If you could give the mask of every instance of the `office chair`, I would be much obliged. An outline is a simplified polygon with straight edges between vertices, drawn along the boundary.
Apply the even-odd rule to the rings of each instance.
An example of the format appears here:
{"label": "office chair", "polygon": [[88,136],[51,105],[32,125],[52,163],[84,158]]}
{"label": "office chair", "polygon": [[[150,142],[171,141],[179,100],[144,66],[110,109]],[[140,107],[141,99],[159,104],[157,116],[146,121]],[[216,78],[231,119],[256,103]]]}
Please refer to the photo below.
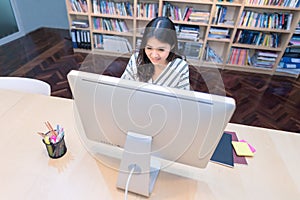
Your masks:
{"label": "office chair", "polygon": [[31,93],[46,95],[50,96],[51,94],[51,86],[47,83],[43,81],[35,79],[22,77],[0,77],[0,89],[6,89],[20,91],[24,92]]}

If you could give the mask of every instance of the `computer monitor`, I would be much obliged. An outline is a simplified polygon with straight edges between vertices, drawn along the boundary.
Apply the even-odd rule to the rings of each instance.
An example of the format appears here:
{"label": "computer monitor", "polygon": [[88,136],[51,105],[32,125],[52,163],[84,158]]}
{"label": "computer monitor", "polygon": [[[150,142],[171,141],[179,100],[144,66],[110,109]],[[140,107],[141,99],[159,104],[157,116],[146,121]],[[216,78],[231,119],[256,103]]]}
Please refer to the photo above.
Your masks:
{"label": "computer monitor", "polygon": [[[147,196],[151,194],[159,168],[163,169],[174,162],[201,168],[206,167],[235,109],[235,102],[233,98],[204,93],[159,86],[153,84],[126,80],[97,74],[73,70],[68,75],[68,79],[74,100],[75,117],[80,128],[78,132],[84,144],[91,153],[97,158],[101,157],[101,162],[119,170],[119,176],[117,182],[117,187],[127,190],[126,181],[131,176],[129,191]],[[113,157],[120,159],[120,165],[115,165],[108,160]]]}

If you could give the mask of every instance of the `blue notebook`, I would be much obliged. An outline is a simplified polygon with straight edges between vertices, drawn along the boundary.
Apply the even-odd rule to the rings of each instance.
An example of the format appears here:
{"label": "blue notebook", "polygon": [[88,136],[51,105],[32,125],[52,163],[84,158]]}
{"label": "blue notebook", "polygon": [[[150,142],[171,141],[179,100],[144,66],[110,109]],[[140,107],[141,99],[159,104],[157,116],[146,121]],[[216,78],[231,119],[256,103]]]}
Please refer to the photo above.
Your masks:
{"label": "blue notebook", "polygon": [[232,137],[230,134],[224,133],[223,133],[222,137],[219,142],[211,158],[211,161],[216,163],[231,167],[235,166],[234,165],[233,152],[233,147],[231,143],[232,141]]}

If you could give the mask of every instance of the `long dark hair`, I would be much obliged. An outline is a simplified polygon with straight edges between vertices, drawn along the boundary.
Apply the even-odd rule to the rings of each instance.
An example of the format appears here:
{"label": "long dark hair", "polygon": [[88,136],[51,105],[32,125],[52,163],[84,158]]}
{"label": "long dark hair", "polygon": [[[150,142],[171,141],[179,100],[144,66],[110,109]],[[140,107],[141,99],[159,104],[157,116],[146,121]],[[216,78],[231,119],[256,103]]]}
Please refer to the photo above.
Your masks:
{"label": "long dark hair", "polygon": [[137,59],[137,75],[139,79],[139,81],[146,82],[150,79],[151,79],[154,73],[154,66],[151,62],[147,56],[145,52],[145,47],[147,43],[149,38],[153,37],[163,43],[168,43],[172,48],[167,59],[168,62],[180,57],[177,52],[178,52],[178,45],[176,32],[174,24],[169,18],[165,17],[157,17],[153,19],[146,25],[143,36],[139,52]]}

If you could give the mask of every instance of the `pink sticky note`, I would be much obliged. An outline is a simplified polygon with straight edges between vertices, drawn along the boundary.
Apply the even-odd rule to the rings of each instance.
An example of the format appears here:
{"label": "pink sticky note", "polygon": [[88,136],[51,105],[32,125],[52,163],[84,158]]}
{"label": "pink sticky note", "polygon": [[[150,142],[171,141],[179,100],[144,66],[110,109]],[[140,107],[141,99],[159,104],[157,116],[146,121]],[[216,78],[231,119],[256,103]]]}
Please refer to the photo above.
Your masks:
{"label": "pink sticky note", "polygon": [[256,149],[246,141],[244,140],[240,140],[238,141],[247,143],[250,149],[253,153],[256,152]]}

